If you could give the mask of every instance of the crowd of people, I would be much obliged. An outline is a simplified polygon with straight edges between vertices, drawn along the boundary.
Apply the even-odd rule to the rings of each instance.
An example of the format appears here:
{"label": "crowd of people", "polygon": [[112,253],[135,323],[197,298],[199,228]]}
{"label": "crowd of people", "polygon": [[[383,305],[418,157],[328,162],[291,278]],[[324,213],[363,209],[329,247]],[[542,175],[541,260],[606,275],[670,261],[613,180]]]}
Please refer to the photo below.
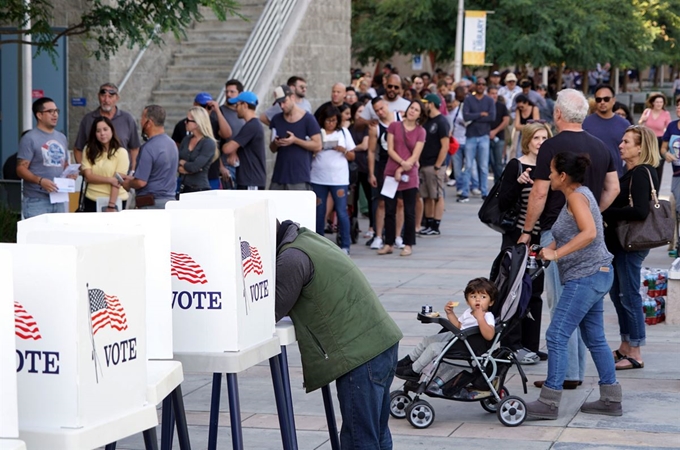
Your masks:
{"label": "crowd of people", "polygon": [[[350,391],[365,382],[372,364],[380,369],[383,382],[370,399],[381,406],[363,424],[375,442],[390,443],[387,421],[390,382],[395,372],[416,377],[437,349],[448,335],[433,336],[396,364],[399,329],[387,315],[365,279],[347,256],[358,235],[359,196],[367,199],[369,226],[363,237],[377,255],[412,255],[417,238],[440,236],[447,188],[460,204],[489,195],[490,182],[500,183],[499,208],[519,211],[515,227],[501,236],[500,248],[519,243],[540,245],[540,258],[552,263],[533,282],[528,317],[502,341],[523,365],[548,359],[547,378],[533,383],[542,389],[538,400],[527,405],[531,418],[557,419],[563,389],[576,389],[584,380],[587,347],[599,374],[600,400],[582,405],[581,412],[621,416],[622,393],[615,370],[644,369],[645,326],[638,283],[641,266],[649,251],[627,251],[617,239],[616,228],[620,220],[643,220],[648,214],[652,190],[659,191],[663,160],[673,164],[672,193],[680,199],[679,127],[666,110],[666,96],[653,93],[636,126],[627,106],[616,102],[614,89],[607,84],[593,85],[591,102],[578,90],[562,89],[552,99],[546,87],[509,71],[457,82],[445,71],[403,78],[387,64],[379,81],[369,73],[353,72],[351,84],[337,83],[331,87],[330,99],[315,110],[306,98],[307,80],[296,75],[273,91],[274,104],[257,115],[260,100],[236,79],[225,82],[226,102],[220,106],[208,93],[200,92],[170,135],[163,106],[146,105],[139,121],[116,105],[121,97],[115,84],[105,82],[98,91],[99,107],[82,118],[72,155],[84,178],[78,211],[115,212],[122,208],[160,209],[182,194],[213,189],[265,190],[267,186],[265,125],[272,132],[268,147],[276,157],[268,188],[272,190],[310,190],[317,196],[316,230],[305,230],[290,222],[280,223],[277,235],[278,270],[289,273],[277,287],[277,318],[287,314],[306,326],[311,322],[311,307],[323,294],[349,315],[349,301],[367,301],[382,325],[376,328],[366,314],[351,313],[354,323],[332,320],[308,336],[299,336],[308,390],[337,379],[343,416],[357,413]],[[32,104],[37,126],[21,137],[15,173],[24,181],[23,217],[65,211],[65,204],[52,195],[59,190],[54,178],[78,176],[69,167],[68,139],[56,129],[60,111],[53,99],[42,97]],[[451,322],[463,328],[479,326],[486,341],[494,337],[494,319],[488,310],[498,294],[489,280],[479,279],[465,292],[470,309],[459,320],[450,305],[445,309]],[[353,333],[361,337],[362,349],[334,342],[335,356],[345,359],[343,352],[361,354],[355,366],[335,366],[328,374],[316,367],[322,355],[303,348],[335,339],[336,331],[343,336]],[[603,320],[604,296],[608,293],[617,311],[621,340],[613,351],[605,340]],[[540,351],[543,292],[552,318],[546,334],[547,352]],[[326,287],[338,284],[337,266],[351,274],[354,282],[331,294]],[[330,231],[338,233],[337,248],[321,237]],[[343,426],[345,440],[362,439]],[[680,97],[675,98],[676,113],[680,118]]]}

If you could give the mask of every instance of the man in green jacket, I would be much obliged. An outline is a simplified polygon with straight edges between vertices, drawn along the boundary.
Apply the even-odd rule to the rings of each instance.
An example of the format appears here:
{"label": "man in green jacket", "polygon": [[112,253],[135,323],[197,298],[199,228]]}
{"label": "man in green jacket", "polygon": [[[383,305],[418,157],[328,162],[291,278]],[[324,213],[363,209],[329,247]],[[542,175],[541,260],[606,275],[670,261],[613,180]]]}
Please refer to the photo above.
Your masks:
{"label": "man in green jacket", "polygon": [[277,228],[277,258],[276,321],[289,314],[294,324],[302,360],[303,375],[306,391],[311,392],[335,380],[343,422],[340,435],[342,449],[392,449],[392,440],[388,425],[389,415],[390,387],[395,372],[399,341],[402,337],[401,331],[385,310],[367,280],[356,265],[336,246],[328,240],[290,221],[285,221]]}

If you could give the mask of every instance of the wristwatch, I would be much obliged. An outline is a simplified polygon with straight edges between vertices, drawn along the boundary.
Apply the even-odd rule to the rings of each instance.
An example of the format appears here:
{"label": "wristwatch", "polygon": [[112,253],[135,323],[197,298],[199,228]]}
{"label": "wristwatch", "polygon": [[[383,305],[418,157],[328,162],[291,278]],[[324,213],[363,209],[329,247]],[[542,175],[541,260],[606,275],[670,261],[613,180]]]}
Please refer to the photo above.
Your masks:
{"label": "wristwatch", "polygon": [[522,229],[522,234],[526,234],[531,235],[532,233],[532,231],[529,231]]}

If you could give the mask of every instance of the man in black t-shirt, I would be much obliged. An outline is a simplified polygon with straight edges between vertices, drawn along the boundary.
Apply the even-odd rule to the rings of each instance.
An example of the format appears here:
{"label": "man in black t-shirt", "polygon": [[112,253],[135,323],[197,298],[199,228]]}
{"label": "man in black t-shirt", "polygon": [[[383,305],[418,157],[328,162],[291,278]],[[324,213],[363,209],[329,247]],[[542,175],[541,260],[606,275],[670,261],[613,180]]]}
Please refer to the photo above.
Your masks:
{"label": "man in black t-shirt", "polygon": [[422,152],[419,159],[419,174],[420,180],[419,193],[424,202],[424,214],[426,221],[425,227],[418,232],[422,236],[440,236],[439,226],[444,213],[444,189],[446,174],[443,166],[448,152],[450,131],[448,120],[439,112],[440,98],[435,94],[429,94],[424,97],[423,101],[428,118],[424,125],[426,132],[426,138]]}
{"label": "man in black t-shirt", "polygon": [[[582,129],[582,124],[588,112],[589,107],[587,101],[581,92],[571,89],[559,91],[554,111],[555,126],[560,133],[542,143],[536,162],[534,183],[529,197],[527,213],[524,228],[518,242],[528,244],[531,237],[531,232],[540,216],[541,236],[541,247],[547,247],[553,240],[551,228],[565,203],[565,196],[560,192],[550,190],[550,163],[555,155],[562,152],[584,153],[589,155],[591,163],[586,172],[584,183],[592,192],[599,205],[600,211],[606,210],[620,191],[617,171],[609,151],[603,142]],[[577,328],[569,341],[567,351],[568,363],[563,388],[574,389],[583,381],[585,368],[586,350]],[[552,314],[562,293],[562,286],[556,264],[550,264],[545,271],[545,283],[546,301]],[[544,383],[538,380],[534,385],[541,387]]]}
{"label": "man in black t-shirt", "polygon": [[238,158],[239,164],[236,170],[236,176],[237,190],[264,190],[266,182],[266,158],[264,136],[264,131],[261,123],[256,114],[258,102],[257,96],[249,91],[244,91],[236,97],[228,99],[228,103],[235,106],[238,117],[246,121],[239,132],[228,142],[222,145],[222,152],[228,156],[228,163],[233,164]]}

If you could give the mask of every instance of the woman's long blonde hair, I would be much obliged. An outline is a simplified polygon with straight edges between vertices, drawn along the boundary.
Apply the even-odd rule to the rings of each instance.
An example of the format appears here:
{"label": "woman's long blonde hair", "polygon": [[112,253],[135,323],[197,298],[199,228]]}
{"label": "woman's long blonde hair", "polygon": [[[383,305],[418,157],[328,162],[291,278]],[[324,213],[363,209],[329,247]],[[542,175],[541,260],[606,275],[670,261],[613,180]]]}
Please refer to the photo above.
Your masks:
{"label": "woman's long blonde hair", "polygon": [[624,134],[629,133],[633,134],[635,143],[636,145],[640,145],[640,157],[637,165],[646,164],[656,167],[660,164],[660,158],[658,144],[658,140],[654,132],[648,127],[641,125],[634,125],[627,128]]}
{"label": "woman's long blonde hair", "polygon": [[197,106],[193,106],[189,111],[193,118],[200,132],[203,136],[211,139],[215,142],[215,138],[213,134],[212,127],[208,113],[203,107]]}
{"label": "woman's long blonde hair", "polygon": [[524,126],[521,133],[521,150],[523,155],[530,154],[529,145],[534,136],[537,131],[542,130],[546,130],[547,134],[547,138],[552,138],[552,132],[548,124],[540,122],[532,122],[534,123],[529,123]]}

